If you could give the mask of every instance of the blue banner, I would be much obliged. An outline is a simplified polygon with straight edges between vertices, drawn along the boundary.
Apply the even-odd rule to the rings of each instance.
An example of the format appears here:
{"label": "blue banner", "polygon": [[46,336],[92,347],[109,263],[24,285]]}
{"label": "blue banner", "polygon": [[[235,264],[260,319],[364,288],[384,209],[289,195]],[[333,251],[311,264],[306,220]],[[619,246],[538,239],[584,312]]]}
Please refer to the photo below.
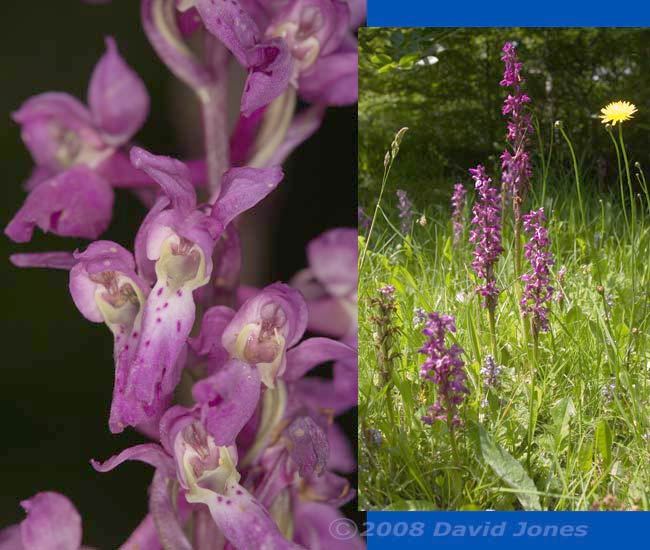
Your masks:
{"label": "blue banner", "polygon": [[[582,548],[591,550],[647,546],[646,532],[650,523],[650,513],[646,512],[369,512],[361,534],[366,537],[368,550],[377,550],[401,548],[418,549],[444,548],[457,549],[493,548],[504,549],[569,549]],[[342,540],[356,535],[358,527],[348,520],[342,519],[329,526],[333,536]]]}
{"label": "blue banner", "polygon": [[633,27],[650,26],[650,3],[646,0],[624,0],[617,2],[601,0],[552,0],[521,2],[498,2],[482,0],[465,0],[446,2],[431,0],[368,0],[368,26],[387,27],[424,27],[428,26],[443,27],[468,26],[485,27],[533,26],[562,27],[591,27],[596,26],[619,27]]}

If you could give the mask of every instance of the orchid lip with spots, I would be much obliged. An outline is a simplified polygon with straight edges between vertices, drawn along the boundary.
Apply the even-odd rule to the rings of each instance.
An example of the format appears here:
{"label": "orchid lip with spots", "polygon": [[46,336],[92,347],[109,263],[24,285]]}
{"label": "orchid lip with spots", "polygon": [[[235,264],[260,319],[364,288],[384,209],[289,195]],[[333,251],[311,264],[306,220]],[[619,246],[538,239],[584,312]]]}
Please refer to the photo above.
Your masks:
{"label": "orchid lip with spots", "polygon": [[[144,81],[129,64],[129,48],[110,37],[91,75],[86,103],[64,92],[48,92],[29,99],[12,115],[36,166],[26,184],[27,198],[4,231],[16,243],[29,243],[35,230],[88,241],[77,249],[18,253],[10,257],[15,266],[68,270],[71,301],[85,320],[102,325],[113,342],[113,366],[91,357],[98,368],[113,368],[112,401],[106,404],[106,428],[119,438],[124,431],[136,431],[143,440],[102,461],[90,460],[93,469],[104,475],[129,461],[142,461],[152,469],[148,493],[124,495],[148,503],[148,512],[131,534],[124,532],[123,550],[362,549],[361,537],[337,540],[328,525],[343,517],[339,509],[357,495],[349,480],[357,462],[337,418],[357,406],[357,228],[336,227],[304,238],[306,266],[287,282],[276,281],[256,289],[241,279],[242,266],[257,260],[240,237],[245,213],[271,197],[284,180],[283,162],[319,128],[327,109],[357,102],[357,62],[355,30],[365,17],[365,0],[141,0],[140,23],[158,58],[196,95],[201,112],[204,154],[194,161],[157,154],[140,142],[138,133],[149,117],[150,96]],[[96,547],[86,536],[74,499],[46,490],[20,503],[27,514],[23,521],[0,531],[0,548],[32,550],[89,550]],[[113,242],[104,236],[112,221],[117,187],[135,194],[147,212],[127,242]],[[233,60],[246,74],[232,132],[228,126],[228,67]],[[102,517],[102,528],[114,533],[123,528]],[[205,47],[199,50],[189,43],[201,34]],[[79,452],[95,455],[81,444]]]}

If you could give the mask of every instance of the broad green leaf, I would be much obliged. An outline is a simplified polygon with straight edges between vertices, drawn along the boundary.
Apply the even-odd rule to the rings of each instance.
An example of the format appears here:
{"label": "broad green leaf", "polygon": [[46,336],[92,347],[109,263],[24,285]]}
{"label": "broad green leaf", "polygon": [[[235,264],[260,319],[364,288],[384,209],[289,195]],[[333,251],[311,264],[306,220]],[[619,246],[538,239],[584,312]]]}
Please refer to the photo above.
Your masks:
{"label": "broad green leaf", "polygon": [[418,61],[422,54],[415,53],[411,53],[404,56],[399,60],[399,67],[402,69],[411,69],[414,63]]}
{"label": "broad green leaf", "polygon": [[612,446],[613,442],[611,429],[604,418],[597,425],[595,438],[596,442],[596,447],[599,453],[606,463],[610,463],[612,456]]}
{"label": "broad green leaf", "polygon": [[576,414],[576,410],[572,398],[569,396],[560,400],[553,405],[552,411],[554,440],[556,449],[559,448],[564,438],[569,435],[570,420]]}
{"label": "broad green leaf", "polygon": [[382,73],[384,73],[391,69],[395,68],[397,65],[397,63],[393,62],[390,63],[385,65],[380,68],[377,72],[381,74]]}
{"label": "broad green leaf", "polygon": [[589,440],[590,441],[584,441],[580,448],[579,453],[578,459],[580,468],[583,472],[587,472],[591,470],[593,463],[593,456],[594,446],[593,441]]}
{"label": "broad green leaf", "polygon": [[378,55],[373,55],[370,57],[370,61],[374,64],[383,66],[392,62],[392,58],[389,56],[385,54],[376,54]]}
{"label": "broad green leaf", "polygon": [[518,491],[515,495],[525,510],[541,510],[541,505],[537,494],[537,489],[534,483],[521,464],[498,444],[484,429],[481,425],[478,425],[480,446],[482,455],[485,461],[492,469],[497,476],[510,487]]}

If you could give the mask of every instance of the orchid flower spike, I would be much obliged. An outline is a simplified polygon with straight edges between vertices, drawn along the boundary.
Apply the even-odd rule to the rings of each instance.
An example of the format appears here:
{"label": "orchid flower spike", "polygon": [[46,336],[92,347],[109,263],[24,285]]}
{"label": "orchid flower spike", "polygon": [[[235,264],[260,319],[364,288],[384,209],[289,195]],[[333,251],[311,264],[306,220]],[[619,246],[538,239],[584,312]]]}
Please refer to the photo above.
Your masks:
{"label": "orchid flower spike", "polygon": [[110,182],[116,175],[115,163],[122,165],[118,148],[132,138],[147,118],[149,107],[149,97],[143,82],[119,55],[115,41],[111,38],[106,38],[107,51],[99,60],[93,72],[88,91],[88,107],[75,98],[65,93],[49,92],[29,98],[12,117],[21,125],[22,137],[36,163],[34,173],[26,185],[30,193],[23,205],[4,231],[15,242],[30,241],[34,227],[62,236],[95,239],[105,231],[110,221],[114,197]]}

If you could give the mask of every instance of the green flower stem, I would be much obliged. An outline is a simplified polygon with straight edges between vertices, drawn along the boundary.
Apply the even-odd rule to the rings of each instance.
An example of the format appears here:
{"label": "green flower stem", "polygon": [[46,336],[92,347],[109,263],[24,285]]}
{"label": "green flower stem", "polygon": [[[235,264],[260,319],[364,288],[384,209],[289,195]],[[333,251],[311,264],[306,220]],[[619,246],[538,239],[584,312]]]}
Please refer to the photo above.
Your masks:
{"label": "green flower stem", "polygon": [[624,189],[623,176],[620,151],[618,144],[611,131],[612,130],[608,128],[607,132],[610,137],[614,146],[617,158],[618,172],[619,180],[620,196],[622,208],[628,233],[630,232],[630,223],[628,218],[626,205],[625,202],[625,196]]}
{"label": "green flower stem", "polygon": [[559,129],[569,148],[572,159],[575,177],[580,213],[581,214],[582,230],[584,232],[586,228],[586,223],[585,212],[582,198],[581,189],[579,170],[577,160],[574,149],[570,140],[562,125],[559,125]]}

